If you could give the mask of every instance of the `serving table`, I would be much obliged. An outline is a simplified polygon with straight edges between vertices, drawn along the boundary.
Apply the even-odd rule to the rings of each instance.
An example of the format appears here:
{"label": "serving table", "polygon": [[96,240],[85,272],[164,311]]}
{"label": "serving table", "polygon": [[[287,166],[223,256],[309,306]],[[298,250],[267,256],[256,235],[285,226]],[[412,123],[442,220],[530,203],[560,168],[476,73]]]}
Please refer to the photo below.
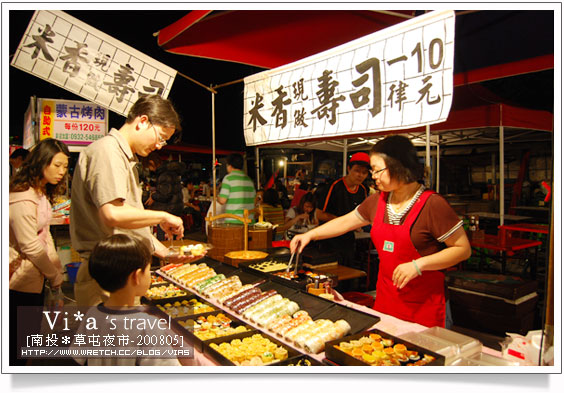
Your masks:
{"label": "serving table", "polygon": [[[404,321],[389,315],[378,312],[368,307],[345,300],[339,300],[334,302],[342,306],[380,318],[380,320],[372,326],[366,329],[367,330],[375,328],[389,334],[397,337],[409,332],[420,332],[427,329],[425,326],[415,323]],[[201,366],[215,366],[219,365],[213,358],[209,357],[204,353],[194,347],[194,363]],[[290,342],[282,338],[276,337],[282,342],[289,347],[303,354],[306,354],[321,363],[325,358],[325,352],[314,354],[304,352],[304,350],[295,346]],[[159,270],[155,272],[169,281],[191,293],[203,298],[200,293],[188,287],[181,284]],[[226,313],[240,320],[241,316],[236,316],[231,310],[227,309],[214,299],[205,297],[205,301],[211,304]],[[272,335],[271,333],[262,328],[252,321],[245,319],[244,322],[248,325],[260,331],[264,332],[268,335]],[[500,352],[486,347],[482,347],[482,352],[494,356],[500,357]]]}

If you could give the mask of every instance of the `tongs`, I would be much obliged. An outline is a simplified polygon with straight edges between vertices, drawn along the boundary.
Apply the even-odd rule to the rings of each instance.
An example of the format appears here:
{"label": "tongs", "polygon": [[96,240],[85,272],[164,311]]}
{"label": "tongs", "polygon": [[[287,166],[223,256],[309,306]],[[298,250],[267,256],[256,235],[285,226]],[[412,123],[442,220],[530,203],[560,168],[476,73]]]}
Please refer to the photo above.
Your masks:
{"label": "tongs", "polygon": [[[292,259],[293,261],[295,254],[296,256],[296,252],[295,252],[291,254],[291,257],[286,269],[287,274],[290,270],[292,263]],[[300,253],[298,251],[294,270],[294,276],[297,272],[297,270],[299,261],[299,257]],[[300,243],[297,244],[297,249],[299,250]]]}

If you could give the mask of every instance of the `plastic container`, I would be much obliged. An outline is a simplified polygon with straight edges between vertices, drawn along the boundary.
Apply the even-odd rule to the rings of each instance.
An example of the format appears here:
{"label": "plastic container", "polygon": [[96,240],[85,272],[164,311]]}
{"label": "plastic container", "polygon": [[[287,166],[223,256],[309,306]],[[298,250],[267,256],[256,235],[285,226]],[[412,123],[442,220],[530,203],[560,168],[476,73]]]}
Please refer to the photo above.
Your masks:
{"label": "plastic container", "polygon": [[445,365],[451,365],[461,358],[469,358],[482,352],[482,343],[474,338],[440,327],[433,327],[418,333],[414,332],[410,332],[400,336],[400,338],[445,356]]}
{"label": "plastic container", "polygon": [[81,264],[81,262],[71,262],[73,263],[69,263],[66,265],[66,269],[68,276],[70,284],[74,284],[76,280],[76,276],[79,268]]}
{"label": "plastic container", "polygon": [[458,349],[458,353],[463,357],[469,357],[475,354],[481,353],[482,349],[482,343],[476,339],[451,330],[446,329],[441,327],[434,327],[426,330],[421,333],[440,338],[451,342],[457,345]]}
{"label": "plastic container", "polygon": [[518,362],[511,361],[503,358],[498,357],[484,353],[477,353],[467,358],[463,358],[469,362],[469,365],[476,366],[521,366]]}

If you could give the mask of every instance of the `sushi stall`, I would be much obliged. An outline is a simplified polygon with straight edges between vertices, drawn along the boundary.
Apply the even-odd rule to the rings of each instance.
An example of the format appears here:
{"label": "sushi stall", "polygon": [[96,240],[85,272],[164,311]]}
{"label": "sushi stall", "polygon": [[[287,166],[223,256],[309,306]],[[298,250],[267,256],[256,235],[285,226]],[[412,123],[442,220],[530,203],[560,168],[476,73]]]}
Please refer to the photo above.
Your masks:
{"label": "sushi stall", "polygon": [[[428,328],[419,324],[404,321],[343,299],[329,300],[297,288],[293,282],[273,279],[273,275],[253,270],[252,265],[263,265],[267,261],[275,262],[282,271],[289,262],[283,258],[269,256],[243,266],[235,267],[206,256],[190,264],[183,265],[167,264],[154,272],[160,281],[157,285],[167,284],[180,290],[177,295],[160,299],[144,298],[145,303],[157,306],[159,310],[173,316],[174,326],[185,334],[187,342],[194,347],[194,358],[199,366],[236,365],[286,365],[307,362],[311,365],[326,366],[399,365],[460,366],[464,365],[517,366],[517,361],[502,357],[500,352],[486,347],[476,339],[440,327]],[[251,345],[251,338],[260,342],[268,340],[272,353],[262,357],[255,354],[246,358],[242,355],[230,357],[245,344]],[[229,346],[234,346],[231,351],[223,352]]]}

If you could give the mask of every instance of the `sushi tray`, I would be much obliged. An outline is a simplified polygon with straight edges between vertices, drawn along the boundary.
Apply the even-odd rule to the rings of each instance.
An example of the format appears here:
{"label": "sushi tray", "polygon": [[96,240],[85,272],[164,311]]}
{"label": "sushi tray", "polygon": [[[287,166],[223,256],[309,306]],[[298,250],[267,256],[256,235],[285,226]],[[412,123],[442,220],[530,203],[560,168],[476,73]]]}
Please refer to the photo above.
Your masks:
{"label": "sushi tray", "polygon": [[152,285],[146,293],[141,298],[141,302],[145,304],[157,304],[162,302],[166,302],[175,301],[179,299],[184,299],[189,293],[185,289],[181,288],[174,284],[169,282],[164,283]]}
{"label": "sushi tray", "polygon": [[271,366],[324,366],[324,364],[315,359],[310,356],[306,355],[302,355],[295,357],[291,358],[275,363],[268,365]]}
{"label": "sushi tray", "polygon": [[253,284],[265,279],[264,278],[263,276],[259,274],[254,274],[253,272],[249,272],[245,270],[240,269],[236,269],[238,270],[234,270],[231,274],[226,275],[227,277],[234,276],[238,276],[242,284]]}
{"label": "sushi tray", "polygon": [[276,256],[271,256],[261,261],[247,261],[239,263],[239,267],[247,271],[253,272],[255,274],[266,274],[270,272],[280,271],[285,270],[288,264],[290,257],[289,255],[280,255]]}
{"label": "sushi tray", "polygon": [[332,321],[343,320],[347,321],[351,327],[350,334],[356,334],[370,328],[380,321],[380,317],[349,308],[338,304],[333,303],[333,306],[320,313],[315,315],[315,319],[327,319]]}
{"label": "sushi tray", "polygon": [[289,296],[288,297],[289,299],[295,302],[299,305],[301,310],[307,311],[310,316],[314,319],[318,319],[317,316],[327,310],[335,306],[335,302],[301,291],[297,291]]}
{"label": "sushi tray", "polygon": [[271,280],[296,289],[305,289],[307,285],[313,283],[317,280],[321,284],[330,280],[332,287],[336,287],[338,283],[338,277],[335,275],[312,269],[304,269],[300,267],[295,272],[293,267],[286,272],[289,258],[285,256],[270,259],[259,262],[248,262],[238,264],[242,269],[251,273],[263,275]]}
{"label": "sushi tray", "polygon": [[276,292],[282,296],[290,299],[300,291],[295,290],[297,289],[292,288],[270,281],[265,281],[264,283],[258,286],[261,290],[265,292],[271,290],[276,290]]}
{"label": "sushi tray", "polygon": [[376,329],[369,330],[325,343],[325,355],[328,360],[342,366],[442,366],[446,363],[444,356],[428,350]]}
{"label": "sushi tray", "polygon": [[255,329],[229,314],[220,311],[216,311],[195,316],[178,318],[174,320],[183,328],[187,336],[194,346],[196,350],[203,352],[204,342],[221,337],[227,337],[250,331],[254,331]]}
{"label": "sushi tray", "polygon": [[262,332],[256,331],[251,331],[227,337],[221,337],[205,341],[203,347],[203,351],[206,356],[223,366],[268,365],[272,365],[290,358],[299,357],[301,353],[272,337]]}
{"label": "sushi tray", "polygon": [[151,301],[150,304],[156,307],[166,314],[171,316],[173,318],[181,318],[187,316],[192,316],[217,311],[217,308],[204,300],[195,295],[191,294],[186,296],[172,299],[164,299]]}

